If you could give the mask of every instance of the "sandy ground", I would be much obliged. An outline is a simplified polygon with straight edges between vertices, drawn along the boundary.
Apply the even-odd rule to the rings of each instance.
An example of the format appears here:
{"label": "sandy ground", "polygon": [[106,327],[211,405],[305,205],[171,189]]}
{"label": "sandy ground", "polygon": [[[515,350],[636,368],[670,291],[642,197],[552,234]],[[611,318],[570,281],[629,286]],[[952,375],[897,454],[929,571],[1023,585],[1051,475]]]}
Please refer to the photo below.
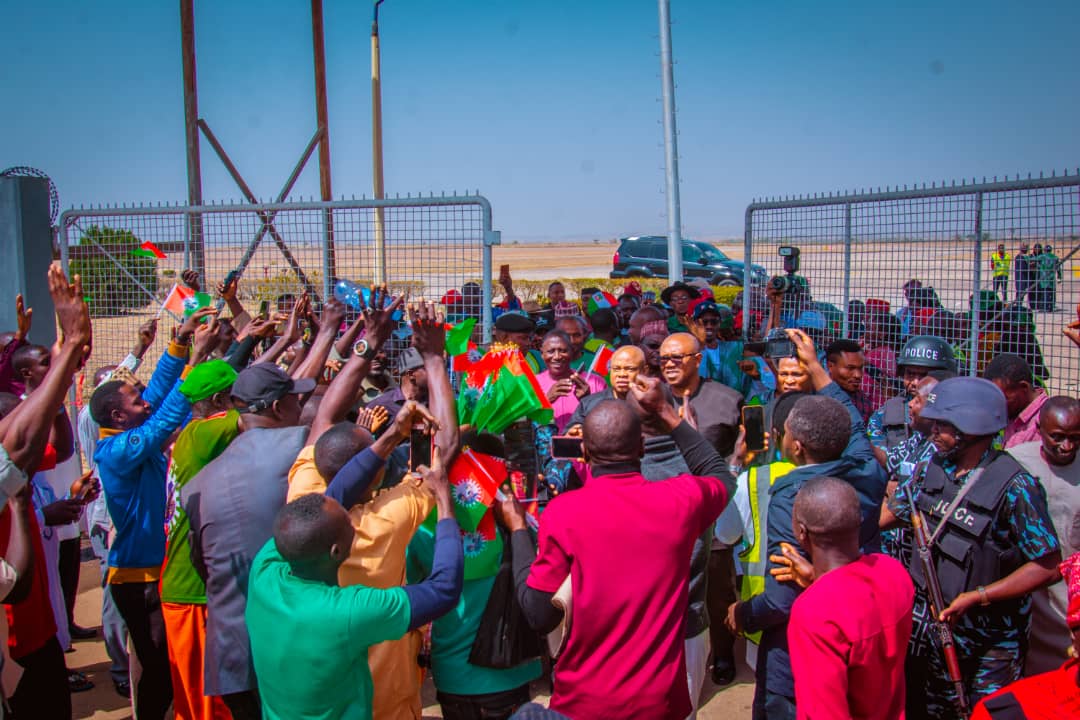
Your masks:
{"label": "sandy ground", "polygon": [[[126,720],[133,717],[129,706],[114,690],[109,671],[109,661],[102,640],[74,641],[74,652],[66,655],[69,669],[82,671],[96,684],[93,690],[72,695],[75,720]],[[702,697],[702,709],[697,716],[703,720],[712,720],[749,718],[753,692],[753,673],[747,666],[741,666],[736,683],[723,689],[715,688],[707,678]],[[97,561],[83,562],[80,579],[80,588],[76,608],[76,622],[85,627],[100,629],[101,589],[96,580],[100,577]],[[430,678],[425,681],[422,692],[424,718],[441,718],[441,712],[435,698],[435,691]],[[545,682],[534,684],[537,702],[546,704],[549,689]],[[5,665],[5,688],[12,688],[17,674],[12,669],[13,664],[9,660]]]}

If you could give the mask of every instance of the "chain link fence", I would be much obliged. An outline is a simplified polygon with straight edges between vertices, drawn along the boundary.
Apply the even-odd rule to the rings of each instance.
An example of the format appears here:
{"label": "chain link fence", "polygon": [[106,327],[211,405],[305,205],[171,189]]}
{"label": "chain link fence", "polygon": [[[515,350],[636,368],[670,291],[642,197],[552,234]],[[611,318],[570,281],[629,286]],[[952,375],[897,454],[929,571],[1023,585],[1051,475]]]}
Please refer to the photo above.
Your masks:
{"label": "chain link fence", "polygon": [[[145,356],[152,369],[180,318],[162,307],[184,269],[199,268],[204,291],[213,294],[218,283],[234,270],[240,273],[239,299],[253,316],[265,300],[271,312],[291,306],[290,297],[306,290],[317,304],[331,296],[334,281],[345,279],[365,286],[374,282],[377,259],[384,261],[388,286],[395,294],[407,290],[412,298],[439,302],[450,289],[460,292],[464,283],[475,282],[482,288],[485,307],[491,300],[491,245],[499,243],[499,234],[493,230],[490,203],[480,195],[420,198],[242,205],[115,207],[69,210],[61,215],[58,241],[65,271],[81,275],[94,323],[94,354],[89,369],[120,362],[136,342],[141,323],[162,316],[157,340]],[[490,316],[484,318],[483,337],[490,340]],[[382,257],[377,253],[376,234],[385,239]],[[152,257],[156,249],[166,257]]]}
{"label": "chain link fence", "polygon": [[[1080,351],[1062,333],[1063,326],[1076,320],[1080,291],[1080,173],[1059,176],[959,184],[754,202],[746,209],[744,251],[748,266],[762,265],[772,277],[787,277],[793,290],[785,295],[786,324],[806,328],[820,344],[842,336],[862,340],[865,347],[878,347],[896,354],[907,336],[930,333],[948,339],[958,354],[961,372],[979,374],[995,353],[1014,352],[1026,358],[1051,394],[1080,392]],[[763,288],[745,283],[744,306],[760,312],[766,307]],[[786,272],[780,247],[799,249],[797,272]]]}

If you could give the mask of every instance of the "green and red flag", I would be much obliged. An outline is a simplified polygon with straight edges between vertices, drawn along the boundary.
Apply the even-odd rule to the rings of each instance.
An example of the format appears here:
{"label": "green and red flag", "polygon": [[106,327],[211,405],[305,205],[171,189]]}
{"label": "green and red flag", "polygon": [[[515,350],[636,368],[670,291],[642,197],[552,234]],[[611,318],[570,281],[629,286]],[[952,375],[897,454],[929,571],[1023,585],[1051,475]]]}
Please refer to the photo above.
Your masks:
{"label": "green and red flag", "polygon": [[610,369],[610,361],[614,354],[614,350],[604,343],[596,350],[592,361],[587,371],[605,378],[609,375]]}
{"label": "green and red flag", "polygon": [[131,250],[130,254],[135,256],[159,259],[166,259],[168,256],[153,243],[148,241],[140,244],[139,248]]}
{"label": "green and red flag", "polygon": [[607,308],[612,309],[616,307],[618,302],[614,295],[605,291],[592,294],[586,304],[585,310],[587,315],[591,316],[599,309]]}
{"label": "green and red flag", "polygon": [[475,531],[484,515],[494,502],[496,494],[501,483],[506,477],[507,473],[505,461],[497,457],[473,451],[469,448],[465,448],[452,465],[448,474],[456,518],[460,527],[467,532]]}
{"label": "green and red flag", "polygon": [[471,336],[477,321],[475,318],[468,318],[455,325],[445,325],[446,334],[445,349],[451,360],[451,369],[456,372],[467,372],[471,365],[470,353],[476,351],[477,347],[471,340]]}

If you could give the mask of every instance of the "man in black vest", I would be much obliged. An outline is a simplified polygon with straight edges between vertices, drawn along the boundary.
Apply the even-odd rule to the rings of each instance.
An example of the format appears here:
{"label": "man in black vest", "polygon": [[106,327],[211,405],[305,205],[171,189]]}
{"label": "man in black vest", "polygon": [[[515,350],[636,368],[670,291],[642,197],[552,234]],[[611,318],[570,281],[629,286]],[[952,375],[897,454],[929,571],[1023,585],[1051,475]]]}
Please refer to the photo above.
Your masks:
{"label": "man in black vest", "polygon": [[[992,449],[994,437],[1007,424],[1006,398],[994,384],[980,378],[958,377],[941,381],[928,396],[920,417],[931,422],[931,438],[938,452],[935,457],[911,476],[914,503],[925,519],[933,559],[946,606],[939,617],[952,623],[965,689],[970,704],[1020,678],[1027,646],[1032,591],[1057,579],[1061,554],[1042,485],[1007,454]],[[947,719],[956,715],[954,697],[941,652],[934,652],[928,659],[926,716]],[[902,485],[887,508],[896,518],[909,523],[912,512]],[[926,579],[917,556],[909,564],[918,593],[926,594]]]}

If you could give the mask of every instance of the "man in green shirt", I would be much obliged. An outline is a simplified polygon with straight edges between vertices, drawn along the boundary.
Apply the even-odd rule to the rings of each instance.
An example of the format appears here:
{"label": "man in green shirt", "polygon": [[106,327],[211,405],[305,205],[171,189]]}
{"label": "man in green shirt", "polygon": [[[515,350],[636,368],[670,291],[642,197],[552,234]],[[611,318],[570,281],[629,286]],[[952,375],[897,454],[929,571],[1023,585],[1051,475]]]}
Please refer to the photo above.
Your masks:
{"label": "man in green shirt", "polygon": [[338,569],[351,552],[355,530],[347,513],[337,498],[353,497],[362,488],[350,487],[346,467],[339,471],[324,495],[306,494],[284,506],[275,520],[273,537],[253,560],[245,617],[266,720],[369,720],[372,716],[372,681],[367,659],[370,645],[396,638],[445,614],[457,604],[463,581],[463,551],[445,470],[437,452],[431,468],[420,467],[425,486],[435,494],[438,516],[431,574],[423,583],[384,589],[355,585],[343,588],[338,585]]}
{"label": "man in green shirt", "polygon": [[193,405],[193,418],[179,434],[174,445],[166,482],[169,501],[166,513],[168,536],[165,561],[160,582],[160,592],[167,639],[176,717],[196,717],[211,720],[228,720],[231,716],[220,696],[206,696],[203,691],[203,675],[206,617],[206,587],[191,562],[189,537],[190,521],[179,500],[182,487],[210,462],[223,452],[240,433],[238,412],[233,409],[229,391],[238,373],[226,361],[218,359],[199,364],[191,369],[179,389]]}

